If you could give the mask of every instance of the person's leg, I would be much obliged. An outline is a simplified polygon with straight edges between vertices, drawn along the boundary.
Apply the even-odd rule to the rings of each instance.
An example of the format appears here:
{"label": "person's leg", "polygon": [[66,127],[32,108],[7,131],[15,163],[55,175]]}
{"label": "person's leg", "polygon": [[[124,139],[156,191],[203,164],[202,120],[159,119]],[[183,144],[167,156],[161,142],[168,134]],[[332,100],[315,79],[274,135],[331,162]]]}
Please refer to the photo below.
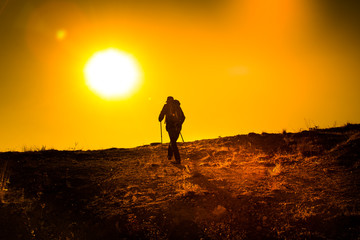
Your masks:
{"label": "person's leg", "polygon": [[172,151],[173,155],[174,154],[176,162],[179,163],[181,162],[179,151],[177,145],[177,140],[179,136],[179,131],[177,129],[173,128],[169,129],[170,144]]}
{"label": "person's leg", "polygon": [[174,152],[173,150],[171,141],[173,133],[173,129],[174,128],[170,127],[171,126],[167,124],[166,127],[166,129],[169,135],[170,141],[168,148],[168,160],[171,160],[173,156]]}
{"label": "person's leg", "polygon": [[171,142],[170,143],[168,147],[168,160],[171,160],[173,155],[173,152]]}
{"label": "person's leg", "polygon": [[172,147],[174,150],[174,154],[176,162],[179,163],[181,162],[180,156],[176,141],[174,143],[173,141]]}

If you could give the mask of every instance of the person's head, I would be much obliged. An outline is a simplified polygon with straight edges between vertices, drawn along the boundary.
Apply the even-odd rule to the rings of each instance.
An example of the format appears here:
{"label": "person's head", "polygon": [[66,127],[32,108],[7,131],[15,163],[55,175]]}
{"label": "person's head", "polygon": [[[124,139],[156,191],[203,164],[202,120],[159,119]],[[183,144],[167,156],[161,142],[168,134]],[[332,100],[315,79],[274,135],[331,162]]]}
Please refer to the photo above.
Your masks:
{"label": "person's head", "polygon": [[171,96],[168,96],[167,99],[167,103],[172,103],[174,100],[175,99]]}

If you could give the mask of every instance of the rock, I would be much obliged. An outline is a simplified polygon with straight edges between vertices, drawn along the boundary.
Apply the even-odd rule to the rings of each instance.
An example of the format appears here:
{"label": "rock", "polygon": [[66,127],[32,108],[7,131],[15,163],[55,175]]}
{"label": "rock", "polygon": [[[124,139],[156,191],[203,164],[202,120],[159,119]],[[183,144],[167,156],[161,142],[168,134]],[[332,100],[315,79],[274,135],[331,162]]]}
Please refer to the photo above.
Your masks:
{"label": "rock", "polygon": [[212,213],[217,216],[223,215],[227,210],[226,209],[226,208],[220,205],[218,205],[213,211]]}

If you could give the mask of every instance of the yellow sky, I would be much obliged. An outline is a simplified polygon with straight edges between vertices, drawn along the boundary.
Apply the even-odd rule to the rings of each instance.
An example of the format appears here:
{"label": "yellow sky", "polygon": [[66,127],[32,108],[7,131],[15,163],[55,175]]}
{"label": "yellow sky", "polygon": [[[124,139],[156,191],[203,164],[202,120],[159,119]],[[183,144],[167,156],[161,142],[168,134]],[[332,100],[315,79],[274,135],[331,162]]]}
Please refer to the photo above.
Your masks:
{"label": "yellow sky", "polygon": [[[74,148],[93,149],[116,147],[132,147],[160,141],[160,128],[157,117],[168,95],[180,100],[186,118],[182,133],[186,141],[257,132],[297,131],[311,126],[330,127],[360,120],[359,102],[359,31],[354,23],[352,8],[347,8],[299,0],[257,1],[161,1],[105,1],[29,1],[25,4],[17,0],[0,4],[0,49],[3,55],[0,59],[1,87],[0,151],[46,146],[47,148],[66,149]],[[117,48],[130,54],[137,60],[142,70],[141,87],[128,98],[115,101],[106,100],[92,92],[85,84],[84,65],[94,53],[109,48]]]}

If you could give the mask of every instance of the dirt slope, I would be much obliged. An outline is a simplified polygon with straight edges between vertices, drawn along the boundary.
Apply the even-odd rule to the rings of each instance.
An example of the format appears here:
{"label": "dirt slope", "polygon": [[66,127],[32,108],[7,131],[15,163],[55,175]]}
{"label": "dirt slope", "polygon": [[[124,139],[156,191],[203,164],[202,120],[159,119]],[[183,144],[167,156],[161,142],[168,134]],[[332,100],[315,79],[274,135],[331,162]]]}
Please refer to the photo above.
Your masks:
{"label": "dirt slope", "polygon": [[360,156],[360,125],[348,125],[340,128],[318,129],[296,133],[272,134],[250,134],[184,143],[180,147],[183,163],[179,166],[166,159],[166,145],[143,146],[130,149],[111,149],[95,151],[60,151],[52,150],[20,153],[16,152],[0,153],[0,239],[360,239]]}

